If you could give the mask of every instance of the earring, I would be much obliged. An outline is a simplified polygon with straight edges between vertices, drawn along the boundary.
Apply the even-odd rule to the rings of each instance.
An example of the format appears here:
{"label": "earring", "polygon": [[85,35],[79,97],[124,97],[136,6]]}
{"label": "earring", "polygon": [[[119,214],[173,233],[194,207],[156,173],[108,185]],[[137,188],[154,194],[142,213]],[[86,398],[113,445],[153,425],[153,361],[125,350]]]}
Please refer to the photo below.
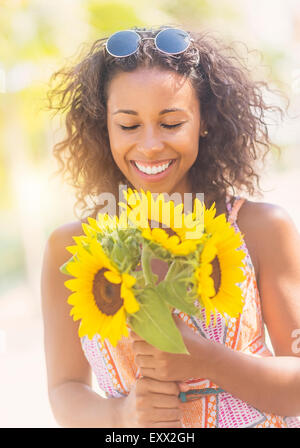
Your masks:
{"label": "earring", "polygon": [[203,136],[207,136],[208,132],[206,129],[203,133]]}

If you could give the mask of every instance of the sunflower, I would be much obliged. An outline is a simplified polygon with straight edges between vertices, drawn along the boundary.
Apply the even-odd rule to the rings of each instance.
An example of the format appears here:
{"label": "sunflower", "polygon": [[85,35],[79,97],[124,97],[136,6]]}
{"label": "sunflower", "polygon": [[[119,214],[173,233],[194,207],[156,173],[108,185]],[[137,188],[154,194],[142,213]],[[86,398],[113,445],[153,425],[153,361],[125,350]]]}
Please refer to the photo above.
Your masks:
{"label": "sunflower", "polygon": [[115,216],[111,217],[108,213],[103,213],[99,212],[96,219],[89,217],[87,219],[89,224],[82,223],[82,227],[85,234],[88,238],[96,236],[99,234],[110,232],[121,229],[127,229],[129,226],[127,218],[127,213],[124,211],[122,211],[119,217]]}
{"label": "sunflower", "polygon": [[65,281],[65,286],[73,292],[68,299],[68,303],[73,306],[70,313],[74,320],[81,319],[79,330],[79,337],[88,336],[90,340],[97,332],[103,339],[107,338],[114,347],[123,336],[128,337],[128,330],[126,324],[126,317],[127,313],[131,314],[139,311],[139,305],[133,293],[132,288],[136,281],[135,277],[128,274],[119,272],[113,265],[103,250],[99,242],[95,238],[91,238],[89,244],[88,250],[85,248],[81,239],[77,240],[76,252],[73,246],[67,248],[71,253],[76,254],[75,258],[67,266],[67,272],[76,278]]}
{"label": "sunflower", "polygon": [[[128,192],[124,191],[127,204],[120,202],[119,205],[126,208],[129,220],[137,226],[141,231],[144,238],[158,244],[174,255],[183,256],[187,255],[195,250],[201,239],[203,232],[200,231],[201,223],[194,218],[195,213],[191,213],[186,216],[183,212],[183,205],[182,203],[175,206],[173,201],[165,201],[163,194],[159,194],[155,200],[150,191],[144,192],[141,188],[141,193],[128,188]],[[165,228],[158,227],[161,223]],[[194,238],[195,234],[198,238]]]}
{"label": "sunflower", "polygon": [[[243,305],[242,289],[236,284],[245,281],[245,276],[242,267],[244,264],[245,253],[241,250],[237,250],[242,246],[242,235],[233,228],[226,220],[225,214],[220,215],[214,219],[215,212],[214,203],[209,211],[204,208],[204,218],[206,237],[203,250],[200,255],[199,264],[194,273],[195,280],[197,287],[197,291],[206,310],[206,324],[209,325],[211,311],[216,316],[216,310],[225,317],[225,314],[236,318],[242,309]],[[213,270],[212,263],[216,256],[220,268],[221,280],[218,292],[216,293],[213,280],[211,276]]]}

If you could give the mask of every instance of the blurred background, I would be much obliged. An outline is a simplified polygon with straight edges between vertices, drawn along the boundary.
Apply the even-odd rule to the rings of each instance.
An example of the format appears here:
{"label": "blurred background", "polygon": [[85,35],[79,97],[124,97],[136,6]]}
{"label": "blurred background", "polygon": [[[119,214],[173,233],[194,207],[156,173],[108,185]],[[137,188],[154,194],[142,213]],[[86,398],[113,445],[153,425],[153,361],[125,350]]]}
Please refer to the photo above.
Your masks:
{"label": "blurred background", "polygon": [[[52,120],[45,108],[46,94],[50,75],[76,54],[81,44],[136,25],[178,24],[190,29],[212,31],[229,42],[240,42],[239,47],[243,51],[243,43],[253,50],[248,57],[255,76],[263,76],[273,87],[283,90],[290,99],[289,114],[279,126],[271,126],[270,131],[276,144],[282,148],[281,159],[274,150],[269,158],[261,184],[264,190],[263,201],[284,206],[300,230],[300,203],[298,195],[300,190],[300,0],[138,0],[112,1],[94,0],[0,0],[0,427],[57,427],[48,403],[43,342],[43,328],[41,316],[40,281],[41,265],[46,239],[57,226],[77,219],[73,213],[74,193],[54,172],[58,168],[52,156],[52,147],[63,135],[63,120],[59,117]],[[281,104],[281,98],[273,97],[272,101]]]}

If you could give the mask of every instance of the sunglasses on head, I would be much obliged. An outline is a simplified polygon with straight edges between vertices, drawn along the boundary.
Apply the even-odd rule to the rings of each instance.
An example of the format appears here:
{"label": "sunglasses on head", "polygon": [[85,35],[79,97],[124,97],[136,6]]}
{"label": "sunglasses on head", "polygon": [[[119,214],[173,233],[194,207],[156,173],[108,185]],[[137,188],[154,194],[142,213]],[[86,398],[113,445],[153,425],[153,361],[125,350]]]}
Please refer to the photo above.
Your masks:
{"label": "sunglasses on head", "polygon": [[135,30],[125,30],[116,32],[109,37],[105,44],[107,52],[112,56],[117,57],[126,57],[135,53],[137,50],[141,41],[146,39],[150,39],[154,40],[156,48],[163,53],[173,55],[182,53],[187,50],[190,44],[193,40],[186,31],[175,28],[169,28],[162,30],[154,37],[141,37]]}

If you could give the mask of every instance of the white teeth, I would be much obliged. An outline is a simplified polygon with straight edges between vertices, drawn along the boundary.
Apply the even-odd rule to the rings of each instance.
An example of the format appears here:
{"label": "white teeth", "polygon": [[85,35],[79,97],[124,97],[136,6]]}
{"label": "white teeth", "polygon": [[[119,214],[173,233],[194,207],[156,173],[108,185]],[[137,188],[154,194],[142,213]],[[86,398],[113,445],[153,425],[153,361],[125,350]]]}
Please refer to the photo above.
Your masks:
{"label": "white teeth", "polygon": [[144,167],[146,166],[141,165],[137,162],[134,162],[138,169],[144,173],[149,174],[156,174],[165,171],[171,163],[173,161],[171,161],[167,163],[162,165],[156,166],[151,168],[150,166]]}

